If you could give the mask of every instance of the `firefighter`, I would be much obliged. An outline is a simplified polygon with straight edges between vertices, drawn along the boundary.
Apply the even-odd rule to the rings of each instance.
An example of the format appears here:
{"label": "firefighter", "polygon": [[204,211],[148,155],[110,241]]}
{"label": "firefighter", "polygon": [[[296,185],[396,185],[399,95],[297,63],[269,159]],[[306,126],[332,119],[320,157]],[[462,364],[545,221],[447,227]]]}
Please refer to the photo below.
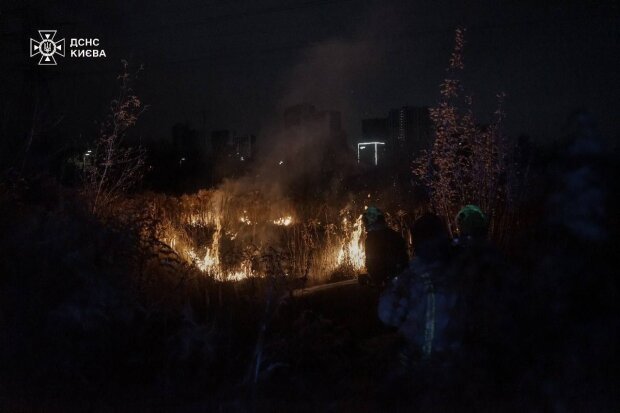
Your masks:
{"label": "firefighter", "polygon": [[[414,258],[409,264],[408,269],[397,276],[381,296],[378,309],[379,317],[386,325],[397,327],[407,343],[404,353],[416,360],[430,359],[433,355],[439,353],[441,359],[455,353],[460,347],[468,328],[474,330],[479,328],[480,320],[488,311],[486,303],[494,300],[492,290],[487,284],[495,279],[489,272],[496,269],[495,261],[497,254],[486,244],[487,220],[481,209],[473,205],[467,205],[460,210],[456,217],[458,236],[451,247],[446,226],[439,216],[432,214],[426,214],[417,220],[412,227],[414,242]],[[492,298],[480,300],[478,294],[488,293]]]}
{"label": "firefighter", "polygon": [[388,280],[394,277],[407,268],[409,259],[405,242],[401,235],[387,226],[383,212],[377,208],[372,206],[367,208],[363,216],[363,222],[366,230],[365,251],[366,258],[365,263],[371,283],[376,286],[381,287],[385,286]]}
{"label": "firefighter", "polygon": [[454,324],[459,326],[462,343],[460,355],[464,356],[459,360],[461,367],[486,377],[497,377],[512,370],[512,362],[519,354],[518,343],[518,337],[515,333],[516,322],[514,318],[514,311],[520,304],[519,294],[520,284],[515,272],[505,260],[501,253],[488,238],[488,219],[480,208],[474,205],[465,205],[455,217],[459,235],[455,240],[448,276],[456,283],[455,289],[459,292],[458,306],[453,319]]}
{"label": "firefighter", "polygon": [[380,298],[378,314],[384,324],[398,328],[400,333],[407,343],[401,354],[401,362],[416,360],[429,359],[432,354],[453,351],[460,345],[450,328],[453,311],[457,303],[457,295],[453,288],[453,284],[447,275],[447,267],[450,261],[452,249],[446,226],[438,216],[426,213],[413,224],[412,231],[414,239],[414,257],[406,270],[393,279]]}
{"label": "firefighter", "polygon": [[488,231],[488,220],[486,216],[478,206],[470,204],[461,209],[456,216],[456,221],[458,232],[458,236],[455,240],[455,245],[466,245],[473,242],[479,242],[487,239]]}

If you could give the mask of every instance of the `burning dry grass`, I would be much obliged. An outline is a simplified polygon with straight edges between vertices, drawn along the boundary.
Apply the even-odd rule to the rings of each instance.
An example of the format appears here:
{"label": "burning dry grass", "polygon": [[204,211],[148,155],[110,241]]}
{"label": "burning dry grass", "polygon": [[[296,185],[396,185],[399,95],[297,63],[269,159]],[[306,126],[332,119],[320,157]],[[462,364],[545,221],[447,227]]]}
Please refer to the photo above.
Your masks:
{"label": "burning dry grass", "polygon": [[296,207],[286,199],[271,201],[258,191],[245,193],[241,195],[228,193],[224,190],[218,189],[175,198],[167,197],[156,197],[153,202],[158,214],[160,239],[171,247],[181,257],[207,275],[222,281],[237,281],[252,277],[277,276],[303,280],[311,284],[324,282],[335,276],[343,277],[355,275],[364,270],[363,230],[360,212],[349,208],[329,208],[325,205]]}

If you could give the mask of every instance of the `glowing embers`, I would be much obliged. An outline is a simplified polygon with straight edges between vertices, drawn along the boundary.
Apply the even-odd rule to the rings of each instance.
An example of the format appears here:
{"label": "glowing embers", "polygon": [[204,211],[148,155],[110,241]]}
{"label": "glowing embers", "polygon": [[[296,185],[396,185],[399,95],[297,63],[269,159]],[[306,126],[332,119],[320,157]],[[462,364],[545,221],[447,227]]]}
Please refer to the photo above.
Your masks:
{"label": "glowing embers", "polygon": [[248,218],[247,213],[247,211],[245,210],[244,209],[243,214],[239,219],[240,222],[247,225],[251,225],[254,223]]}
{"label": "glowing embers", "polygon": [[277,219],[273,221],[273,224],[280,226],[288,226],[292,224],[293,223],[293,219],[291,215],[283,217]]}

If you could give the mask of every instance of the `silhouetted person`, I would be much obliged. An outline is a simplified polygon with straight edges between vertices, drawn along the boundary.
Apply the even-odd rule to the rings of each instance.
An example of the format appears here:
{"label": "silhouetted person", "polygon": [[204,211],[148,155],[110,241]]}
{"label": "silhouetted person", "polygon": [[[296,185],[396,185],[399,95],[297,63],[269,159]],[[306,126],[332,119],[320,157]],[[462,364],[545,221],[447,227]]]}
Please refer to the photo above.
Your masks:
{"label": "silhouetted person", "polygon": [[454,395],[454,387],[450,388],[450,381],[454,375],[450,366],[452,355],[460,350],[462,331],[454,320],[459,298],[452,275],[448,270],[453,248],[444,222],[437,215],[427,214],[415,221],[412,227],[414,250],[414,256],[407,269],[392,280],[380,297],[378,309],[378,316],[384,324],[397,328],[402,342],[398,349],[398,358],[394,368],[389,371],[386,381],[389,385],[385,392],[388,399],[405,399],[410,406],[433,406],[431,411],[446,411],[438,401],[445,400],[445,394]]}
{"label": "silhouetted person", "polygon": [[408,263],[408,256],[405,242],[399,233],[391,229],[387,226],[383,212],[377,208],[370,206],[365,212],[363,216],[363,221],[366,229],[365,252],[366,258],[365,262],[369,277],[372,283],[377,286],[383,286],[390,279],[394,277],[406,268]]}
{"label": "silhouetted person", "polygon": [[407,343],[401,355],[407,362],[411,361],[415,362],[430,358],[432,354],[455,350],[459,343],[449,331],[451,326],[451,315],[457,303],[457,295],[453,288],[453,283],[448,279],[446,267],[450,260],[451,250],[450,239],[443,221],[437,215],[426,214],[414,222],[412,229],[414,244],[414,257],[406,270],[393,279],[380,299],[378,311],[379,317],[385,324],[396,327]]}
{"label": "silhouetted person", "polygon": [[526,341],[531,325],[525,329],[521,317],[523,304],[526,297],[522,293],[523,287],[520,276],[516,272],[505,260],[500,252],[488,238],[489,220],[480,208],[474,205],[467,205],[461,209],[455,218],[458,230],[447,275],[454,283],[454,288],[458,293],[458,301],[453,313],[452,321],[458,328],[460,343],[459,351],[453,355],[452,361],[459,373],[454,376],[455,386],[470,403],[476,403],[470,395],[481,389],[486,389],[485,400],[506,401],[513,397],[517,379],[516,374],[527,361],[523,354],[521,340]]}

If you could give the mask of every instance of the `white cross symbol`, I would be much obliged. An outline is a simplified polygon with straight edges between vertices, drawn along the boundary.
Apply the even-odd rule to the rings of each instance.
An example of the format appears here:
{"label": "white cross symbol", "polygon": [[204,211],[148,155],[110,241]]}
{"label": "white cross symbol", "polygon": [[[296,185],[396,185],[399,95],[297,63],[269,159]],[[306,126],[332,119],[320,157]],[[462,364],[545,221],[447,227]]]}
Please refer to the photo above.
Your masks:
{"label": "white cross symbol", "polygon": [[57,30],[38,30],[41,40],[30,39],[30,58],[40,53],[41,57],[38,64],[41,65],[58,65],[53,55],[57,54],[63,57],[65,56],[65,40],[64,38],[54,42],[54,38],[56,34]]}

